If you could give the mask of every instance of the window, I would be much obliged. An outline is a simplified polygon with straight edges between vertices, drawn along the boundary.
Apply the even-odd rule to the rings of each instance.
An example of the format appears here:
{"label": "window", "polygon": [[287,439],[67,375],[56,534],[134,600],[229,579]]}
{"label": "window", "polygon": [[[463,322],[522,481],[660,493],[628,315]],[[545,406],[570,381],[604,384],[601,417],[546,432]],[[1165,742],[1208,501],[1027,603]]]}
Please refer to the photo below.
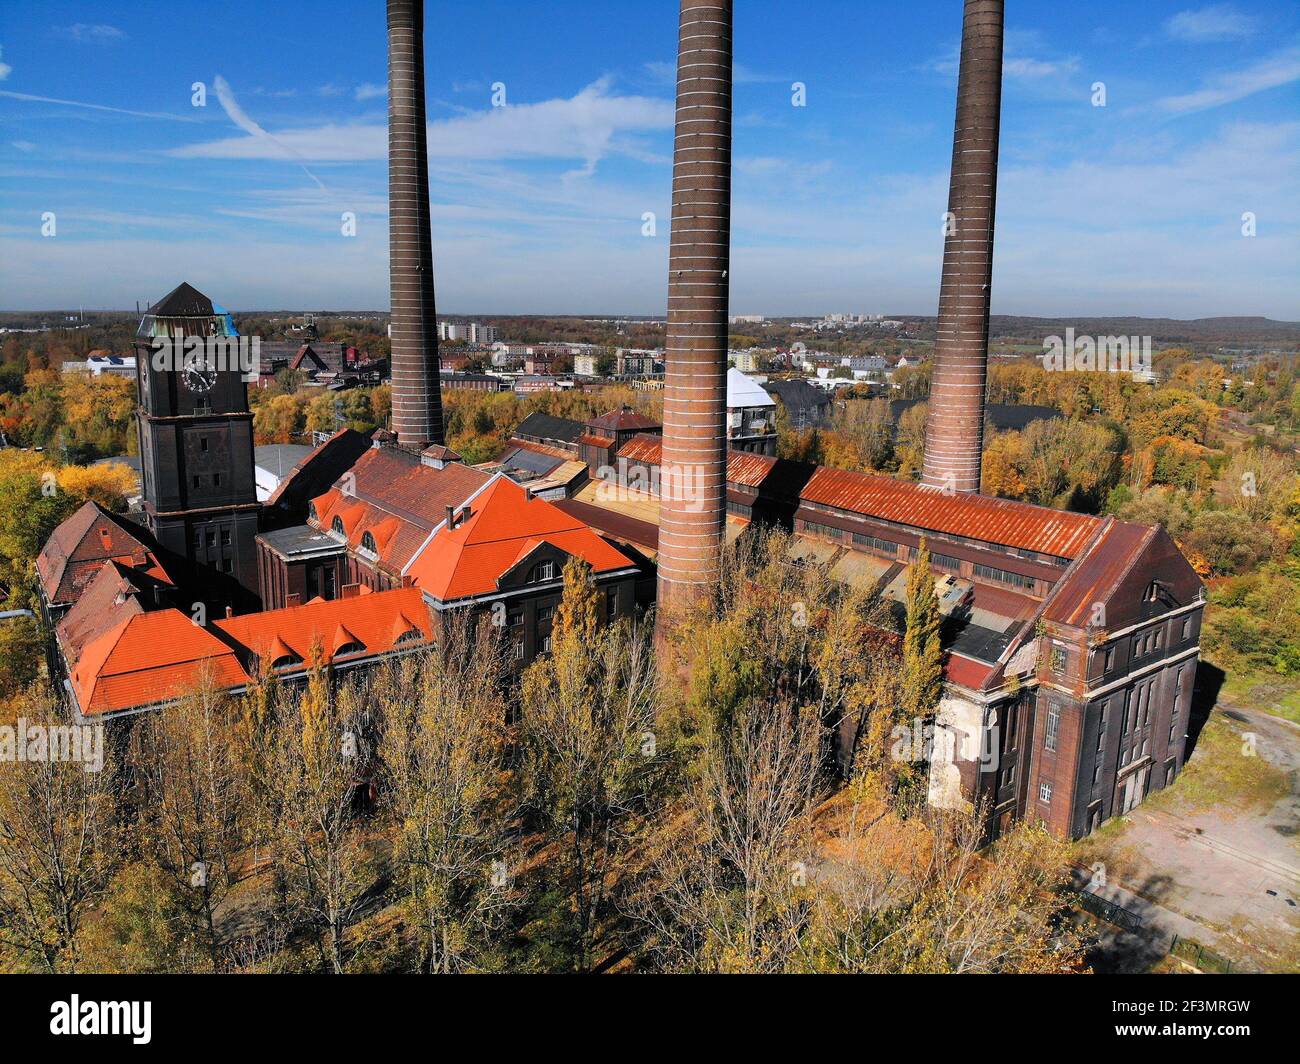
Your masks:
{"label": "window", "polygon": [[1185,641],[1189,639],[1191,634],[1191,618],[1186,618],[1182,623],[1182,631],[1181,638]]}
{"label": "window", "polygon": [[367,531],[361,536],[360,548],[372,554],[377,555],[377,549],[376,542],[371,532]]}
{"label": "window", "polygon": [[618,590],[616,587],[606,588],[606,616],[608,620],[614,619],[618,613]]}
{"label": "window", "polygon": [[339,647],[334,653],[334,657],[339,657],[362,653],[366,652],[366,648],[362,643],[355,641],[350,641]]}
{"label": "window", "polygon": [[552,648],[552,639],[549,635],[542,638],[541,643],[541,651],[544,653],[549,653]]}
{"label": "window", "polygon": [[522,626],[525,612],[520,608],[511,610],[507,612],[507,625],[511,627]]}
{"label": "window", "polygon": [[1092,777],[1092,784],[1094,787],[1099,783],[1102,767],[1102,761],[1099,757],[1095,762]]}
{"label": "window", "polygon": [[200,449],[201,452],[208,452],[208,438],[204,436],[199,437]]}
{"label": "window", "polygon": [[192,478],[193,484],[193,488],[197,489],[200,487],[201,479],[199,475],[195,474]]}
{"label": "window", "polygon": [[1013,785],[1015,781],[1016,773],[1016,765],[1012,763],[1004,768],[1001,786],[1006,787]]}
{"label": "window", "polygon": [[212,481],[214,487],[220,486],[221,478],[221,473],[212,473]]}
{"label": "window", "polygon": [[537,610],[537,619],[539,623],[551,620],[555,613],[556,606],[552,603],[539,606]]}
{"label": "window", "polygon": [[957,570],[960,566],[960,560],[954,557],[941,554],[930,554],[930,561],[933,567],[942,569]]}
{"label": "window", "polygon": [[395,645],[400,645],[416,641],[422,640],[422,632],[417,628],[412,627],[404,631],[395,641]]}
{"label": "window", "polygon": [[340,516],[334,516],[331,527],[332,532],[337,535],[346,537],[345,529]]}
{"label": "window", "polygon": [[1050,661],[1050,666],[1053,671],[1059,673],[1065,670],[1067,662],[1067,650],[1063,647],[1054,645],[1051,650]]}
{"label": "window", "polygon": [[1102,710],[1099,722],[1097,741],[1097,747],[1098,752],[1103,750],[1106,732],[1106,718],[1107,706],[1103,704]]}
{"label": "window", "polygon": [[879,537],[860,533],[853,533],[853,541],[856,545],[863,546],[894,558],[897,554],[897,544]]}
{"label": "window", "polygon": [[215,531],[208,531],[206,534],[206,539],[208,546],[216,546],[216,535]]}
{"label": "window", "polygon": [[555,579],[555,563],[552,561],[543,561],[534,566],[531,576],[531,582],[543,582]]}
{"label": "window", "polygon": [[230,546],[232,541],[231,535],[231,531],[228,529],[221,529],[221,542],[223,546]]}
{"label": "window", "polygon": [[1050,804],[1052,796],[1052,784],[1044,782],[1040,784],[1039,793],[1039,800],[1046,804]]}
{"label": "window", "polygon": [[1056,751],[1060,717],[1060,706],[1053,701],[1049,706],[1046,720],[1045,739],[1045,749],[1050,752]]}
{"label": "window", "polygon": [[272,669],[281,669],[294,667],[303,664],[303,659],[293,654],[286,654],[274,659],[271,663]]}
{"label": "window", "polygon": [[1114,661],[1114,647],[1107,647],[1104,649],[1103,666],[1103,672],[1108,672],[1112,669]]}
{"label": "window", "polygon": [[513,645],[513,656],[515,660],[522,660],[524,656],[524,644],[522,640],[516,640]]}
{"label": "window", "polygon": [[974,569],[974,575],[984,578],[997,581],[1026,589],[1033,589],[1035,582],[1033,578],[984,564],[975,564]]}

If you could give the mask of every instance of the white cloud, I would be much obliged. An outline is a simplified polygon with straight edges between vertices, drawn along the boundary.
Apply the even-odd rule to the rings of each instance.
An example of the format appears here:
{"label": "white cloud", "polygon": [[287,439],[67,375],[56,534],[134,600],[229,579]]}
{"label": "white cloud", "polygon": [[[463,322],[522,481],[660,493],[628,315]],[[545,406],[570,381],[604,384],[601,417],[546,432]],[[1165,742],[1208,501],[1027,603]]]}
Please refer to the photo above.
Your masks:
{"label": "white cloud", "polygon": [[[0,60],[0,81],[5,80],[12,71],[12,67]],[[3,54],[3,47],[0,45],[0,58]]]}
{"label": "white cloud", "polygon": [[222,108],[234,124],[250,135],[263,143],[271,145],[278,149],[280,157],[287,155],[296,158],[306,174],[323,190],[325,185],[302,163],[302,157],[297,151],[266,131],[245,112],[235,97],[233,91],[223,77],[219,74],[214,77],[214,88]]}
{"label": "white cloud", "polygon": [[356,101],[362,101],[383,97],[387,96],[387,86],[383,84],[364,83],[356,87],[354,94]]}
{"label": "white cloud", "polygon": [[18,150],[25,152],[30,152],[34,150],[36,146],[33,142],[25,140],[11,141],[12,146]]}
{"label": "white cloud", "polygon": [[[673,102],[650,97],[612,95],[609,80],[602,78],[570,97],[476,111],[429,123],[428,138],[431,154],[463,160],[536,159],[582,160],[584,173],[591,174],[600,160],[612,152],[636,151],[635,145],[625,145],[617,139],[625,135],[672,128],[674,113]],[[176,157],[227,158],[283,158],[286,151],[308,161],[351,161],[384,159],[387,155],[387,132],[385,124],[355,122],[281,131],[272,136],[255,124],[253,129],[231,116],[250,136],[186,146],[169,152]]]}
{"label": "white cloud", "polygon": [[1256,32],[1258,21],[1255,17],[1242,14],[1228,4],[1214,4],[1202,8],[1180,11],[1165,22],[1165,30],[1171,37],[1188,42],[1200,42],[1249,37]]}
{"label": "white cloud", "polygon": [[61,28],[57,32],[81,42],[108,42],[126,39],[127,35],[124,31],[114,26],[106,24],[95,24],[77,23],[70,26]]}
{"label": "white cloud", "polygon": [[1161,98],[1156,104],[1159,109],[1176,114],[1183,114],[1229,104],[1260,92],[1300,80],[1300,47],[1292,47],[1260,60],[1240,70],[1217,74],[1205,80],[1203,87],[1192,93]]}

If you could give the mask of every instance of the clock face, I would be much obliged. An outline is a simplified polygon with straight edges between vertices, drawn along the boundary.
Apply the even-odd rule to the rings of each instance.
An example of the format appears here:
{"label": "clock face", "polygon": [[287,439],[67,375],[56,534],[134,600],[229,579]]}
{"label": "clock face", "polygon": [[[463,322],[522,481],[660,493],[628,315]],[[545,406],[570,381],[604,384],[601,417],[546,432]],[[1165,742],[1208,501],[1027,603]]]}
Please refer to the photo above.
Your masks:
{"label": "clock face", "polygon": [[182,382],[191,392],[203,394],[211,390],[217,379],[217,371],[214,367],[203,361],[196,361],[187,365],[182,376]]}

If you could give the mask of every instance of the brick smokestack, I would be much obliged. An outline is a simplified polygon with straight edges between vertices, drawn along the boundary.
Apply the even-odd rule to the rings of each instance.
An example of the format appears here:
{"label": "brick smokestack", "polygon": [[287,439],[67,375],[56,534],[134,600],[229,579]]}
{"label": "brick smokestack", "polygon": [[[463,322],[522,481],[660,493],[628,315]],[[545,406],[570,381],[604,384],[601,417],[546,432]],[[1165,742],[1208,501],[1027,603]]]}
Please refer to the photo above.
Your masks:
{"label": "brick smokestack", "polygon": [[993,247],[1003,49],[1004,0],[966,0],[965,5],[947,225],[922,483],[931,487],[976,493],[980,488],[988,351],[988,329]]}
{"label": "brick smokestack", "polygon": [[401,446],[415,448],[444,441],[440,395],[427,160],[423,32],[423,0],[388,0],[388,114],[389,162],[392,427]]}
{"label": "brick smokestack", "polygon": [[680,18],[669,270],[658,571],[658,598],[661,619],[706,592],[718,579],[725,521],[726,409],[731,160],[732,0],[682,0]]}

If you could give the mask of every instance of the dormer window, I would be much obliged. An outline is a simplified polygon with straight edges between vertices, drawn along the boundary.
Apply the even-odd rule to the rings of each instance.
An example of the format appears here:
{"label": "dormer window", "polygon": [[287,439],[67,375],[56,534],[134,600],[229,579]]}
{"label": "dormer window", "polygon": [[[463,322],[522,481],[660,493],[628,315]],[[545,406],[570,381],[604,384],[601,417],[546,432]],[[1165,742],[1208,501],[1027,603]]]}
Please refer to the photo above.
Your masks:
{"label": "dormer window", "polygon": [[274,659],[271,663],[271,667],[277,670],[295,667],[303,664],[303,659],[297,655],[291,654],[285,654]]}
{"label": "dormer window", "polygon": [[346,538],[346,532],[340,516],[334,516],[331,526],[331,531],[336,535]]}
{"label": "dormer window", "polygon": [[423,633],[417,628],[412,627],[403,632],[395,641],[395,645],[400,645],[409,643],[419,641],[423,638]]}
{"label": "dormer window", "polygon": [[360,547],[361,550],[370,554],[376,557],[378,552],[376,542],[371,532],[367,531],[361,536]]}
{"label": "dormer window", "polygon": [[340,646],[335,652],[335,658],[363,653],[368,649],[362,643],[355,641],[351,641]]}
{"label": "dormer window", "polygon": [[529,582],[544,582],[554,580],[556,571],[554,561],[543,561],[534,566]]}
{"label": "dormer window", "polygon": [[319,520],[319,514],[314,502],[309,503],[308,515],[311,520]]}

